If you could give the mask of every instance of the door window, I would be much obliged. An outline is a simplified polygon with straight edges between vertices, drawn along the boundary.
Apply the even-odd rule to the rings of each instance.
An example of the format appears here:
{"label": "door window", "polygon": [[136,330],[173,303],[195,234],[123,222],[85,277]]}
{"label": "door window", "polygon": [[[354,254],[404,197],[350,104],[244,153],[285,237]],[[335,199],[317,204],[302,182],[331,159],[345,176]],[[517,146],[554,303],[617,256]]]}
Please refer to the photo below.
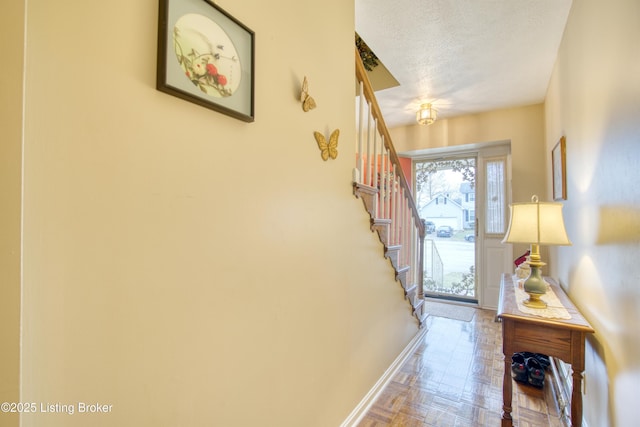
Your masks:
{"label": "door window", "polygon": [[426,295],[457,299],[477,301],[475,266],[475,237],[476,187],[475,183],[476,171],[476,156],[451,159],[423,160],[415,163],[417,206],[422,218],[434,225],[425,242],[425,274],[424,291]]}

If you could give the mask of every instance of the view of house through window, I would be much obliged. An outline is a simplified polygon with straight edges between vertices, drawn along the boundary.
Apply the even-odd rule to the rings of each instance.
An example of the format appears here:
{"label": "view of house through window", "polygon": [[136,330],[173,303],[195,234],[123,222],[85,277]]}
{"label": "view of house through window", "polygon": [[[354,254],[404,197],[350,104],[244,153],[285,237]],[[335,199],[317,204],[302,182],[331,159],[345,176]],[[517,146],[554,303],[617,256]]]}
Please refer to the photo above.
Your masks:
{"label": "view of house through window", "polygon": [[424,289],[425,295],[467,300],[477,300],[475,272],[476,185],[476,157],[461,158],[417,161],[415,165],[416,201],[420,215],[427,223],[427,235],[425,243],[425,256]]}

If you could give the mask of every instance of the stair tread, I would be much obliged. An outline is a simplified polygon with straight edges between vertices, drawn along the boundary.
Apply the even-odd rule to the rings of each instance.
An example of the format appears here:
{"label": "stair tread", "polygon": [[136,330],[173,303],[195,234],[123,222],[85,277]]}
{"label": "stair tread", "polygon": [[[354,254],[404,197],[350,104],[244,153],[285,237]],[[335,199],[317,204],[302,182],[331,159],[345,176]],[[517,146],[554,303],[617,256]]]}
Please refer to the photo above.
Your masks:
{"label": "stair tread", "polygon": [[379,188],[360,183],[354,183],[354,187],[355,191],[360,191],[364,193],[371,194],[375,194],[379,192]]}
{"label": "stair tread", "polygon": [[397,274],[405,273],[406,272],[410,270],[410,266],[408,265],[404,265],[406,266],[399,267],[397,270]]}
{"label": "stair tread", "polygon": [[419,328],[420,328],[424,327],[426,323],[426,319],[428,318],[428,314],[424,314],[418,318],[419,324]]}
{"label": "stair tread", "polygon": [[378,218],[374,219],[374,225],[387,225],[392,223],[392,221],[391,219],[383,218]]}

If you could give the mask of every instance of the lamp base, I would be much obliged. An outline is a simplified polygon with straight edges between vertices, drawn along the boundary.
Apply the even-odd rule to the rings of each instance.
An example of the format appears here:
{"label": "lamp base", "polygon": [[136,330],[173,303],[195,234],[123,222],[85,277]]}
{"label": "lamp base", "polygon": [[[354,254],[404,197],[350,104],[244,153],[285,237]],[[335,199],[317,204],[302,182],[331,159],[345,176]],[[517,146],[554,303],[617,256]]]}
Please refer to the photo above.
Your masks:
{"label": "lamp base", "polygon": [[531,308],[544,309],[548,306],[546,303],[540,299],[546,292],[547,288],[547,284],[544,280],[541,274],[541,267],[546,264],[537,259],[535,261],[530,259],[527,263],[531,268],[531,272],[529,276],[525,281],[523,285],[524,291],[529,295],[529,299],[522,301],[524,305]]}
{"label": "lamp base", "polygon": [[523,304],[528,307],[538,309],[543,309],[547,308],[547,304],[543,301],[540,299],[543,294],[527,292],[528,296],[529,294],[529,299],[523,301]]}

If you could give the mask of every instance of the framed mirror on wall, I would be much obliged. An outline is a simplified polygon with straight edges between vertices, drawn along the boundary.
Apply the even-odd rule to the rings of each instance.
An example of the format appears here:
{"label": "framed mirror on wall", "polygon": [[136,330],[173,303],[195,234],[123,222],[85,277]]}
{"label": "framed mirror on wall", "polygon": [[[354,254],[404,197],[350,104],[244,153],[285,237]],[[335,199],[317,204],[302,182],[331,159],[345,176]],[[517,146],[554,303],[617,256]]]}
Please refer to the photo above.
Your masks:
{"label": "framed mirror on wall", "polygon": [[567,200],[566,171],[566,139],[563,135],[555,146],[552,151],[553,197],[554,201]]}

